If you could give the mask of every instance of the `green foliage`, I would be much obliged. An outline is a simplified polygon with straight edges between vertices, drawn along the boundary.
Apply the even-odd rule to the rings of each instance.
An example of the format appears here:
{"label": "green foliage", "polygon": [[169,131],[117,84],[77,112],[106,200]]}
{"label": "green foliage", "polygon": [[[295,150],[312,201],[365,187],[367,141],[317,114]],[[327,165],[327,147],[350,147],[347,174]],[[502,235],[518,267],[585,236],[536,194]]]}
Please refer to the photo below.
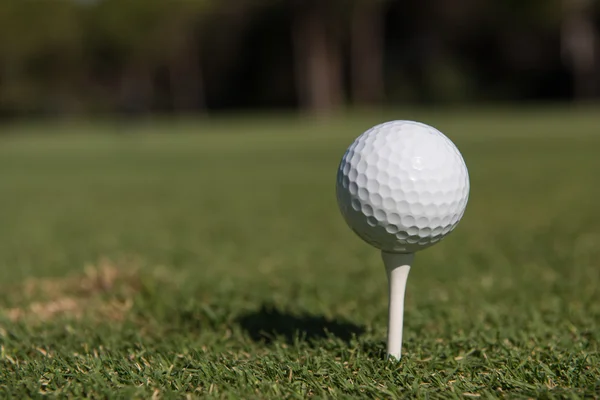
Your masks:
{"label": "green foliage", "polygon": [[567,2],[563,0],[530,0],[526,1],[512,0],[508,0],[503,2],[499,2],[501,8],[507,16],[516,16],[519,23],[525,26],[537,25],[543,27],[552,29],[561,23],[561,19]]}
{"label": "green foliage", "polygon": [[60,96],[62,88],[73,84],[77,76],[84,44],[82,40],[84,29],[81,11],[73,2],[63,1],[28,1],[8,0],[0,3],[0,62],[2,66],[0,70],[0,107],[11,109],[28,109],[40,103],[40,99],[47,99],[53,96]]}
{"label": "green foliage", "polygon": [[[354,115],[324,124],[286,118],[266,120],[257,118],[135,125],[103,122],[95,125],[15,125],[0,140],[0,350],[0,398],[22,398],[50,394],[68,397],[177,398],[184,396],[217,398],[396,397],[441,398],[581,398],[599,395],[600,274],[600,219],[597,178],[600,116],[593,110],[548,110],[397,112],[381,115]],[[469,167],[472,189],[467,211],[457,230],[437,245],[418,254],[407,285],[404,358],[396,366],[383,361],[387,318],[387,285],[378,252],[361,242],[343,223],[334,200],[335,169],[347,145],[367,127],[390,118],[411,118],[431,123],[449,135],[461,149]],[[112,264],[123,278],[99,277],[83,270],[85,265]]]}
{"label": "green foliage", "polygon": [[164,60],[165,54],[173,44],[173,36],[179,35],[194,26],[200,21],[200,17],[210,10],[212,0],[176,0],[167,2],[160,0],[132,0],[124,2],[117,0],[103,0],[94,9],[89,10],[93,17],[98,34],[105,37],[111,44],[125,53],[138,52],[156,61]]}
{"label": "green foliage", "polygon": [[81,33],[83,28],[79,18],[81,10],[72,2],[66,1],[51,2],[47,1],[33,1],[5,0],[0,5],[0,44],[4,57],[10,58],[6,52],[16,57],[22,57],[34,55],[45,50],[50,51],[80,47]]}

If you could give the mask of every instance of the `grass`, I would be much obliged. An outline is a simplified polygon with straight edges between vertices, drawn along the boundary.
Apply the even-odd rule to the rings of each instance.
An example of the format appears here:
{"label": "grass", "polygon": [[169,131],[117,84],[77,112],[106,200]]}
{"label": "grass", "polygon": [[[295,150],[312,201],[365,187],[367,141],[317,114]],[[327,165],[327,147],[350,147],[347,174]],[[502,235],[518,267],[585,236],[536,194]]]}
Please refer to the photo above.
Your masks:
{"label": "grass", "polygon": [[[599,183],[600,114],[596,110],[558,109],[546,110],[382,113],[339,118],[327,123],[286,118],[167,122],[159,121],[131,125],[114,123],[24,124],[4,127],[0,145],[0,397],[190,398],[378,398],[401,397],[434,398],[600,398],[600,230]],[[432,248],[418,254],[409,279],[406,303],[403,360],[396,365],[384,361],[387,309],[385,273],[377,251],[362,243],[342,222],[334,197],[335,170],[342,154],[354,137],[376,122],[397,117],[423,120],[440,128],[456,142],[470,167],[471,196],[466,215],[454,233]]]}

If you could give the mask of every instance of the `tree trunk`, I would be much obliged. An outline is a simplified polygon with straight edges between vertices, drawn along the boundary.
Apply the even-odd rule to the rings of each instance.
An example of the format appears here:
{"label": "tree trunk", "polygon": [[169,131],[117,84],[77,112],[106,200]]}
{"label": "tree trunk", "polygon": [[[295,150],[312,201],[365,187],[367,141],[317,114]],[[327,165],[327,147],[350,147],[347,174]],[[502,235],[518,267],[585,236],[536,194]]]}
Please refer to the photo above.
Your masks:
{"label": "tree trunk", "polygon": [[121,76],[120,83],[120,108],[128,114],[136,115],[143,114],[150,114],[153,110],[155,90],[154,86],[153,77],[154,70],[147,62],[141,61],[133,61],[130,65],[126,67]]}
{"label": "tree trunk", "polygon": [[300,107],[314,113],[321,113],[328,114],[340,107],[343,98],[342,90],[341,54],[337,39],[328,27],[328,21],[326,12],[321,2],[308,2],[311,4],[303,3],[295,8],[292,36],[295,56],[296,82]]}
{"label": "tree trunk", "polygon": [[174,47],[179,50],[174,52],[169,69],[170,90],[171,94],[173,108],[175,112],[206,112],[205,103],[204,88],[199,54],[196,37],[188,32],[182,40],[182,44]]}
{"label": "tree trunk", "polygon": [[383,101],[385,95],[383,63],[384,54],[383,1],[379,0],[357,0],[354,5],[352,16],[351,35],[351,79],[353,100],[356,105],[375,105]]}
{"label": "tree trunk", "polygon": [[574,96],[575,100],[583,100],[598,95],[598,84],[596,74],[598,59],[598,38],[594,26],[592,18],[592,2],[588,0],[565,0],[566,11],[561,33],[562,38],[561,49],[564,62],[572,69]]}

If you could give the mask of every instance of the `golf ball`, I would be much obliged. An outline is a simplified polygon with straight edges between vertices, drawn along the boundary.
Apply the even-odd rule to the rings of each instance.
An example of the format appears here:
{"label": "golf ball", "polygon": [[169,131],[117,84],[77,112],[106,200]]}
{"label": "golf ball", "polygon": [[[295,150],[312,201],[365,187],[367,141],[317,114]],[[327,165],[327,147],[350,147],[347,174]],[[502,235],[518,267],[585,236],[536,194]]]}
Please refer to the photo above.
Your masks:
{"label": "golf ball", "polygon": [[358,137],[345,152],[338,169],[336,183],[336,195],[340,210],[347,224],[364,241],[386,252],[399,253],[412,253],[430,246],[437,242],[454,229],[464,214],[468,199],[470,186],[468,171],[462,156],[452,141],[437,129],[419,122],[398,120],[380,124],[371,128]]}

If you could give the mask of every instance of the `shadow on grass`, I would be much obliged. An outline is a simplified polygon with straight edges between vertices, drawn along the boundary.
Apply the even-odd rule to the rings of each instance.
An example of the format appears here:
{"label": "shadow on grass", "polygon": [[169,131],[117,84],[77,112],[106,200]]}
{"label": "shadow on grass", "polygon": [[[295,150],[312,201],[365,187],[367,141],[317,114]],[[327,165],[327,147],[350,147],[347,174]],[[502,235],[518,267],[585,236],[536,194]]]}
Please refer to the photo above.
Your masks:
{"label": "shadow on grass", "polygon": [[264,306],[258,311],[241,316],[237,321],[245,332],[255,341],[270,343],[279,338],[291,343],[297,338],[301,341],[312,342],[310,341],[331,337],[335,337],[345,342],[349,342],[353,336],[357,336],[365,332],[364,327],[349,322],[337,320],[329,320],[323,316],[303,314],[298,315],[282,312],[271,306]]}

